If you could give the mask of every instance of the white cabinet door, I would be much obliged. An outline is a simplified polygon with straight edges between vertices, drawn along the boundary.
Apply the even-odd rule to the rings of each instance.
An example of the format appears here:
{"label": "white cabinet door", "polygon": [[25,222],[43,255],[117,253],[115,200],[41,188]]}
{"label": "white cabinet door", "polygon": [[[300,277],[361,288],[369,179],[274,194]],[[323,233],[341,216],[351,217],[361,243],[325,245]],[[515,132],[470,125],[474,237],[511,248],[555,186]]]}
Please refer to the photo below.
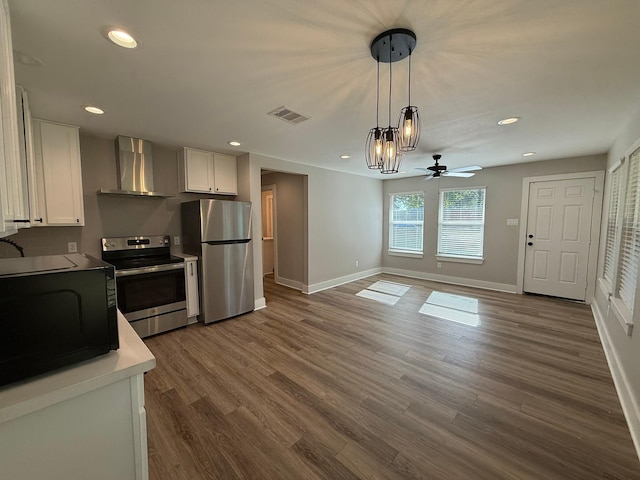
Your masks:
{"label": "white cabinet door", "polygon": [[185,272],[186,286],[187,308],[187,315],[189,319],[196,317],[199,313],[198,275],[197,270],[197,260],[188,260],[185,262],[186,266]]}
{"label": "white cabinet door", "polygon": [[212,193],[214,186],[214,178],[213,180],[214,171],[213,167],[214,155],[212,152],[188,148],[184,148],[182,154],[180,169],[181,169],[181,190],[191,192]]}
{"label": "white cabinet door", "polygon": [[218,154],[214,154],[214,169],[215,191],[216,194],[224,194],[237,195],[237,176],[236,157],[230,155]]}
{"label": "white cabinet door", "polygon": [[43,216],[43,225],[74,226],[84,226],[84,216],[79,138],[79,131],[78,127],[34,119],[33,124],[38,204],[38,210]]}
{"label": "white cabinet door", "polygon": [[9,12],[7,1],[0,0],[0,236],[15,232],[16,226],[15,220],[26,219],[27,212],[22,211],[23,199],[18,132],[12,47]]}

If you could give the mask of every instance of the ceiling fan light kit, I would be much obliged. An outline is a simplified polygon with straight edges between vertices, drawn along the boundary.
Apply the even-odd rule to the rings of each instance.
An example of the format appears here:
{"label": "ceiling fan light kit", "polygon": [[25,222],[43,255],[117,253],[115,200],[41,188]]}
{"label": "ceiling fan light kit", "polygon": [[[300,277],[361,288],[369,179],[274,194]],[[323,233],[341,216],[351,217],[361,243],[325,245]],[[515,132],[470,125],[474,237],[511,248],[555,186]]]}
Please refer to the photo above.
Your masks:
{"label": "ceiling fan light kit", "polygon": [[[371,54],[377,63],[377,74],[376,127],[370,130],[367,138],[365,153],[367,167],[371,169],[379,169],[384,174],[399,173],[403,153],[415,150],[420,137],[420,121],[417,107],[410,105],[410,58],[416,44],[416,34],[410,30],[402,28],[396,28],[380,33],[371,43],[370,48]],[[391,126],[392,63],[401,60],[409,56],[409,105],[402,109],[396,126]],[[389,64],[389,126],[385,129],[381,129],[378,123],[379,101],[379,65],[381,61]]]}

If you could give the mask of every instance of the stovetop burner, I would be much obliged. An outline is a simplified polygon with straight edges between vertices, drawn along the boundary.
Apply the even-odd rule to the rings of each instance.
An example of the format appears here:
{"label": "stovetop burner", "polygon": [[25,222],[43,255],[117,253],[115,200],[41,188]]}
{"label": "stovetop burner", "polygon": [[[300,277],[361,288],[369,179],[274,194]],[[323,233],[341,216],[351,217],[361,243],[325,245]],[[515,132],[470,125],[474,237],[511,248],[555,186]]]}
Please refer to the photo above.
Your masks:
{"label": "stovetop burner", "polygon": [[135,236],[133,237],[115,237],[102,239],[102,259],[107,262],[115,266],[116,270],[122,270],[178,263],[184,263],[183,259],[170,254],[170,236]]}
{"label": "stovetop burner", "polygon": [[185,259],[171,255],[170,255],[168,256],[152,256],[137,258],[133,258],[111,259],[106,261],[114,266],[118,270],[141,268],[150,266],[163,265],[177,263],[183,263]]}

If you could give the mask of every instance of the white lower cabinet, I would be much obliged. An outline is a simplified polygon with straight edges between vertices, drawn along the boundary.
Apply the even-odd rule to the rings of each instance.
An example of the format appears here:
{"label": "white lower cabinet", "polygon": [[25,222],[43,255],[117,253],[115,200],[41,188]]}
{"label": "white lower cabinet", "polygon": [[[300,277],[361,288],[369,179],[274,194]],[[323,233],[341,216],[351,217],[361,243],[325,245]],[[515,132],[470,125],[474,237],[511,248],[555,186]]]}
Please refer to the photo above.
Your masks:
{"label": "white lower cabinet", "polygon": [[84,215],[81,164],[78,127],[33,118],[33,128],[36,186],[35,191],[36,199],[31,204],[32,225],[41,219],[41,225],[60,226],[84,226]]}
{"label": "white lower cabinet", "polygon": [[197,259],[194,257],[188,257],[185,261],[185,278],[186,286],[187,308],[187,316],[189,320],[189,323],[195,323],[200,312],[199,309],[198,274],[197,265]]}

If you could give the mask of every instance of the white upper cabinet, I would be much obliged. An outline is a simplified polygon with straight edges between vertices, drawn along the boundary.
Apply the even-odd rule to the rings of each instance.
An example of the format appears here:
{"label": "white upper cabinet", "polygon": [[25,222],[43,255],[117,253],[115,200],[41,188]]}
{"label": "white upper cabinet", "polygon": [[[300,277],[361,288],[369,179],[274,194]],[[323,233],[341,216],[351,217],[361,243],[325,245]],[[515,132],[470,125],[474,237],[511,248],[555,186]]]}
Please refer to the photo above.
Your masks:
{"label": "white upper cabinet", "polygon": [[213,193],[214,185],[214,169],[213,164],[214,160],[214,156],[213,152],[187,148],[183,148],[181,152],[180,162],[180,189],[183,191],[207,193]]}
{"label": "white upper cabinet", "polygon": [[36,192],[37,200],[33,216],[42,217],[42,225],[59,226],[84,226],[83,196],[79,139],[79,128],[77,127],[37,119],[33,119],[33,129],[36,178]]}
{"label": "white upper cabinet", "polygon": [[18,134],[18,119],[16,107],[15,85],[9,11],[7,0],[0,0],[0,237],[15,232],[19,223],[15,220],[27,220],[28,212],[24,211],[24,198]]}
{"label": "white upper cabinet", "polygon": [[216,194],[220,194],[237,195],[237,168],[236,157],[230,155],[218,154],[214,154],[214,172],[215,186],[214,190]]}
{"label": "white upper cabinet", "polygon": [[179,173],[180,191],[187,192],[233,195],[237,195],[237,176],[236,157],[185,147],[179,153]]}

